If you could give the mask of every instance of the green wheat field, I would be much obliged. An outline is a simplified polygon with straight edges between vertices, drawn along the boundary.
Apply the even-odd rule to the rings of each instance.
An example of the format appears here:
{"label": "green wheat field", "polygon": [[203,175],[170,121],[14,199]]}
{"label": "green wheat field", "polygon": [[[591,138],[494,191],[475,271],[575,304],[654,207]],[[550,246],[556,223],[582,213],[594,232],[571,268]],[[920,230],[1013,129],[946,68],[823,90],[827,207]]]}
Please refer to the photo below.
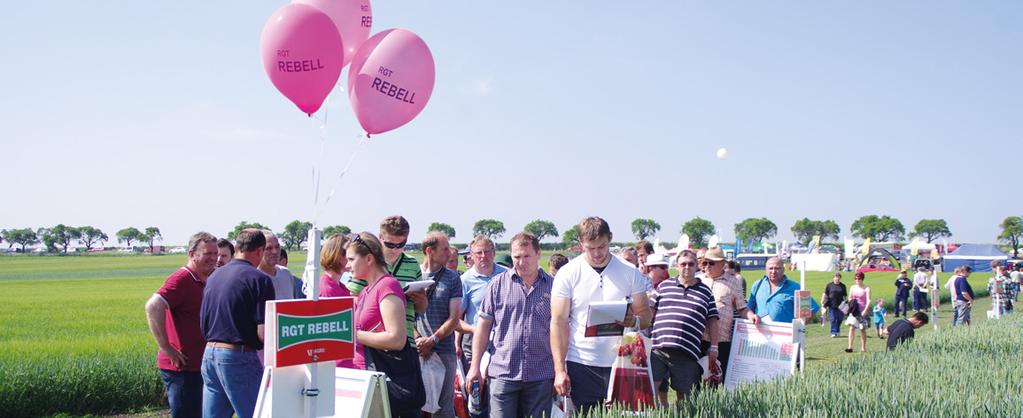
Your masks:
{"label": "green wheat field", "polygon": [[[185,255],[129,255],[91,254],[79,256],[45,256],[23,255],[0,256],[0,416],[97,415],[137,412],[165,408],[166,402],[155,364],[156,348],[147,328],[143,305],[166,277],[186,262]],[[845,354],[845,338],[829,338],[827,330],[818,323],[808,327],[807,370],[836,370],[835,379],[850,379],[846,375],[864,362],[889,362],[882,356],[883,340],[875,337],[868,339],[868,354]],[[891,310],[895,273],[872,273],[866,279],[876,297],[884,297]],[[819,298],[832,273],[812,272],[807,274],[807,283],[815,298]],[[939,318],[939,335],[949,339],[950,304],[945,303]],[[306,255],[296,251],[289,263],[294,274],[301,275]],[[703,397],[687,410],[706,414],[710,404],[719,398]],[[970,281],[979,294],[984,294],[988,275],[974,274]],[[983,299],[974,309],[975,322],[981,323],[990,303]],[[764,274],[761,270],[742,273],[750,284]],[[867,385],[874,379],[869,374],[855,379]],[[929,325],[917,333],[919,338],[933,333]],[[799,272],[788,272],[790,279],[799,280]],[[852,284],[851,273],[844,273],[845,283]],[[794,406],[784,410],[795,414],[801,410]],[[1000,349],[1001,343],[992,342],[990,350]],[[545,252],[541,264],[545,266],[550,252]],[[1019,332],[1012,332],[1019,347]],[[811,376],[833,376],[823,372]],[[941,274],[941,284],[949,275]],[[1021,363],[1011,360],[1013,367]]]}

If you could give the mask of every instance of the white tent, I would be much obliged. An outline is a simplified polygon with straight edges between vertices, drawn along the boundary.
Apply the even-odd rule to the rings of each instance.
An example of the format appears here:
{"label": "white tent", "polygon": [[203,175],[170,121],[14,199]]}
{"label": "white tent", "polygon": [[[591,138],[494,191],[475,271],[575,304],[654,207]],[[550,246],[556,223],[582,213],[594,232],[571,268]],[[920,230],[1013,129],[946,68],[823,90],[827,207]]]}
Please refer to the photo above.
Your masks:
{"label": "white tent", "polygon": [[791,263],[799,270],[803,269],[805,263],[806,271],[835,271],[838,264],[838,254],[832,253],[820,253],[816,254],[792,254],[791,259]]}

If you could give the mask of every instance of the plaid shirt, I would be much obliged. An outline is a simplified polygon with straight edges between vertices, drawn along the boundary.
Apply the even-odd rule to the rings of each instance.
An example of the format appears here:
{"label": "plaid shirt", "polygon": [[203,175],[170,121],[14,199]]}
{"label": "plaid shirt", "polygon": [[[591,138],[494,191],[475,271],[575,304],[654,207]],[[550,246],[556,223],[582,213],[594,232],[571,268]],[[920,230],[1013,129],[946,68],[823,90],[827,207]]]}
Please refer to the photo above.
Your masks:
{"label": "plaid shirt", "polygon": [[526,382],[549,380],[554,378],[554,367],[550,344],[551,294],[554,279],[540,268],[538,276],[531,289],[527,290],[522,280],[512,268],[494,277],[487,286],[479,312],[479,318],[493,321],[493,344],[495,348],[488,370],[488,376],[508,380]]}
{"label": "plaid shirt", "polygon": [[[733,323],[736,313],[747,308],[747,304],[743,296],[741,283],[732,275],[728,274],[724,274],[713,281],[708,276],[706,278],[715,300],[717,310],[719,315],[718,323],[718,342],[727,342],[731,341]],[[703,340],[710,341],[709,329],[704,331]]]}

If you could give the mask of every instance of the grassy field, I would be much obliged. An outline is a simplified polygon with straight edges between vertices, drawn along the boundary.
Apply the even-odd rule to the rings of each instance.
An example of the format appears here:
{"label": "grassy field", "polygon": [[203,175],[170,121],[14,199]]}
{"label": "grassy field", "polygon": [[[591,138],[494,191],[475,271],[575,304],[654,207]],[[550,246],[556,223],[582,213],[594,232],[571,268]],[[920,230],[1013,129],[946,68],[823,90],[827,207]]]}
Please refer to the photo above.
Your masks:
{"label": "grassy field", "polygon": [[[186,262],[183,255],[146,256],[142,255],[34,256],[0,256],[0,416],[31,416],[57,413],[80,414],[98,414],[134,411],[162,405],[163,395],[155,365],[156,347],[149,334],[143,311],[144,303],[169,274]],[[808,368],[818,367],[840,359],[860,356],[843,352],[845,340],[828,338],[826,329],[817,325],[809,327]],[[875,295],[890,301],[895,274],[868,274],[867,284],[873,287]],[[808,273],[808,287],[817,298],[831,277],[831,273]],[[304,254],[294,253],[290,261],[291,270],[299,275],[305,260]],[[984,289],[987,276],[976,274],[970,279],[976,290]],[[880,339],[870,338],[869,351],[880,351],[883,345]],[[764,272],[743,272],[750,284]],[[978,319],[987,308],[982,301],[974,311]],[[942,325],[946,327],[951,316],[945,309],[941,316]],[[789,276],[798,282],[798,271]],[[851,284],[851,274],[846,274],[846,282]]]}

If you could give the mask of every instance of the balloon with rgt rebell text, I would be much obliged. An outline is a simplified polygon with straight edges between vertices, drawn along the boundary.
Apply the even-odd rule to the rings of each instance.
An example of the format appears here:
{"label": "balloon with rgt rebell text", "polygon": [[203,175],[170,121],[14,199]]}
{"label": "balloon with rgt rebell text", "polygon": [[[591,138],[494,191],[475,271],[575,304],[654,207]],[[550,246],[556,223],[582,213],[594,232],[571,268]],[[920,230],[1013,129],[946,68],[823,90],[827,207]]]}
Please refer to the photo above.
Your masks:
{"label": "balloon with rgt rebell text", "polygon": [[336,83],[340,75],[343,61],[343,51],[341,38],[333,21],[317,8],[303,4],[294,3],[283,6],[273,13],[264,27],[261,38],[261,56],[265,71],[276,88],[304,112],[310,115],[318,110]]}
{"label": "balloon with rgt rebell text", "polygon": [[399,127],[414,119],[425,107],[432,93],[435,79],[435,70],[433,57],[426,43],[413,32],[403,29],[389,29],[373,36],[361,46],[351,64],[348,81],[349,95],[353,110],[363,129],[369,134],[383,133]]}
{"label": "balloon with rgt rebell text", "polygon": [[342,67],[349,64],[361,45],[368,39],[372,24],[372,12],[369,0],[293,0],[294,3],[306,4],[315,7],[327,15],[334,23],[341,37],[344,48],[344,56]]}

